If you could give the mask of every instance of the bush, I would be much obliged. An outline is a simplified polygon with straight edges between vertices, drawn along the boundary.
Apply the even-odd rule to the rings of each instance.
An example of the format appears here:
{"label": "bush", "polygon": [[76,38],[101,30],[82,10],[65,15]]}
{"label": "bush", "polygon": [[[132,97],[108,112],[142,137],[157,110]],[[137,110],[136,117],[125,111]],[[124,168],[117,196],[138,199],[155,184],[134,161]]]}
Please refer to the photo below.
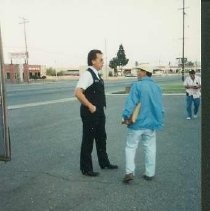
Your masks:
{"label": "bush", "polygon": [[109,71],[108,75],[109,77],[113,77],[113,72],[111,71]]}
{"label": "bush", "polygon": [[50,76],[56,76],[56,70],[55,69],[50,67],[51,68],[47,68],[46,70],[46,74]]}
{"label": "bush", "polygon": [[61,71],[57,73],[57,76],[63,76],[64,75],[64,71]]}

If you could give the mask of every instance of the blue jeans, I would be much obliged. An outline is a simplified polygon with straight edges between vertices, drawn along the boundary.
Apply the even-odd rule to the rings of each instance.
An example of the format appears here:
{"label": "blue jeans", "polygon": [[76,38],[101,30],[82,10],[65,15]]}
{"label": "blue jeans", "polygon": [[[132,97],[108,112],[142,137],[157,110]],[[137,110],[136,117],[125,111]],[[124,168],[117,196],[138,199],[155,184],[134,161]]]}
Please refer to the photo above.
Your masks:
{"label": "blue jeans", "polygon": [[128,129],[127,140],[125,151],[126,159],[126,174],[132,173],[135,174],[135,156],[139,141],[141,141],[143,148],[144,152],[145,166],[145,175],[149,176],[150,177],[155,175],[156,157],[156,131],[148,129],[136,130]]}
{"label": "blue jeans", "polygon": [[192,103],[194,103],[194,115],[197,115],[200,103],[200,98],[193,98],[193,96],[186,96],[186,108],[188,116],[188,117],[192,118]]}

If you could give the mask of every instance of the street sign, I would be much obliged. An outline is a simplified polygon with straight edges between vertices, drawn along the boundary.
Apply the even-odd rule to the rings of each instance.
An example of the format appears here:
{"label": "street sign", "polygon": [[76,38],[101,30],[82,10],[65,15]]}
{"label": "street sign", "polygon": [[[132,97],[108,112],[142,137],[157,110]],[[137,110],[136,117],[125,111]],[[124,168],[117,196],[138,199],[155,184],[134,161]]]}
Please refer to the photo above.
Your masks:
{"label": "street sign", "polygon": [[3,56],[3,52],[1,34],[1,27],[0,29],[0,161],[7,161],[11,160],[11,153],[10,140],[10,136],[8,124],[7,119],[7,110],[6,97],[4,79],[3,67],[4,65]]}
{"label": "street sign", "polygon": [[26,59],[27,58],[27,54],[24,52],[10,52],[9,55],[10,59]]}

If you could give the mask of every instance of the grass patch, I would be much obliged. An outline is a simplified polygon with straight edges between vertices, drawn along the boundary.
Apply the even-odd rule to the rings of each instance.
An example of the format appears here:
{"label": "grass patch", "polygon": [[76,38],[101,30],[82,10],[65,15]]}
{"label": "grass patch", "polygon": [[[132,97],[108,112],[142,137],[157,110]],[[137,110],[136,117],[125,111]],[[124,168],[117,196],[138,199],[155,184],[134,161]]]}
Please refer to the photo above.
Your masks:
{"label": "grass patch", "polygon": [[[184,84],[182,84],[175,82],[174,83],[170,83],[166,84],[168,83],[160,84],[159,82],[159,85],[163,93],[185,93],[185,89],[183,85]],[[121,90],[123,91],[118,91],[111,93],[114,94],[125,94],[127,93],[126,90]]]}
{"label": "grass patch", "polygon": [[183,85],[179,83],[175,83],[173,84],[160,84],[161,89],[163,93],[184,93],[185,91],[185,89]]}
{"label": "grass patch", "polygon": [[126,93],[125,89],[124,91],[120,91],[112,92],[112,94],[125,94]]}

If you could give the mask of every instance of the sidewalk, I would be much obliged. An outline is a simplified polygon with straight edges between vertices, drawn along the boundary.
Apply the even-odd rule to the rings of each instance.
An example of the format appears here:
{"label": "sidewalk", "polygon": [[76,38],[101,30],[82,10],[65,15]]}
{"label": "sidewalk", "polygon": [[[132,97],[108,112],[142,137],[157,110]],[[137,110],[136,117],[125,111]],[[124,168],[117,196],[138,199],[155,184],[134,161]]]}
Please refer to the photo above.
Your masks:
{"label": "sidewalk", "polygon": [[164,96],[166,114],[165,115],[165,128],[157,134],[157,160],[156,177],[151,183],[140,178],[144,172],[142,148],[139,146],[136,157],[136,178],[129,186],[122,183],[125,161],[124,152],[127,130],[125,126],[120,124],[121,115],[126,95],[107,95],[107,122],[106,126],[108,138],[107,143],[107,149],[111,162],[119,165],[119,170],[101,170],[98,165],[96,153],[94,146],[93,159],[94,170],[100,172],[100,176],[96,178],[87,177],[82,175],[79,170],[79,157],[82,125],[79,115],[79,105],[77,101],[65,102],[61,104],[54,104],[39,108],[35,107],[13,110],[9,111],[12,146],[12,161],[5,164],[0,162],[0,210],[5,211],[82,211],[132,211],[136,210],[143,211],[182,211],[186,210],[195,211],[201,210],[201,204],[200,200],[201,186],[200,170],[201,166],[201,118],[199,113],[198,119],[185,120],[185,105],[184,96]]}

